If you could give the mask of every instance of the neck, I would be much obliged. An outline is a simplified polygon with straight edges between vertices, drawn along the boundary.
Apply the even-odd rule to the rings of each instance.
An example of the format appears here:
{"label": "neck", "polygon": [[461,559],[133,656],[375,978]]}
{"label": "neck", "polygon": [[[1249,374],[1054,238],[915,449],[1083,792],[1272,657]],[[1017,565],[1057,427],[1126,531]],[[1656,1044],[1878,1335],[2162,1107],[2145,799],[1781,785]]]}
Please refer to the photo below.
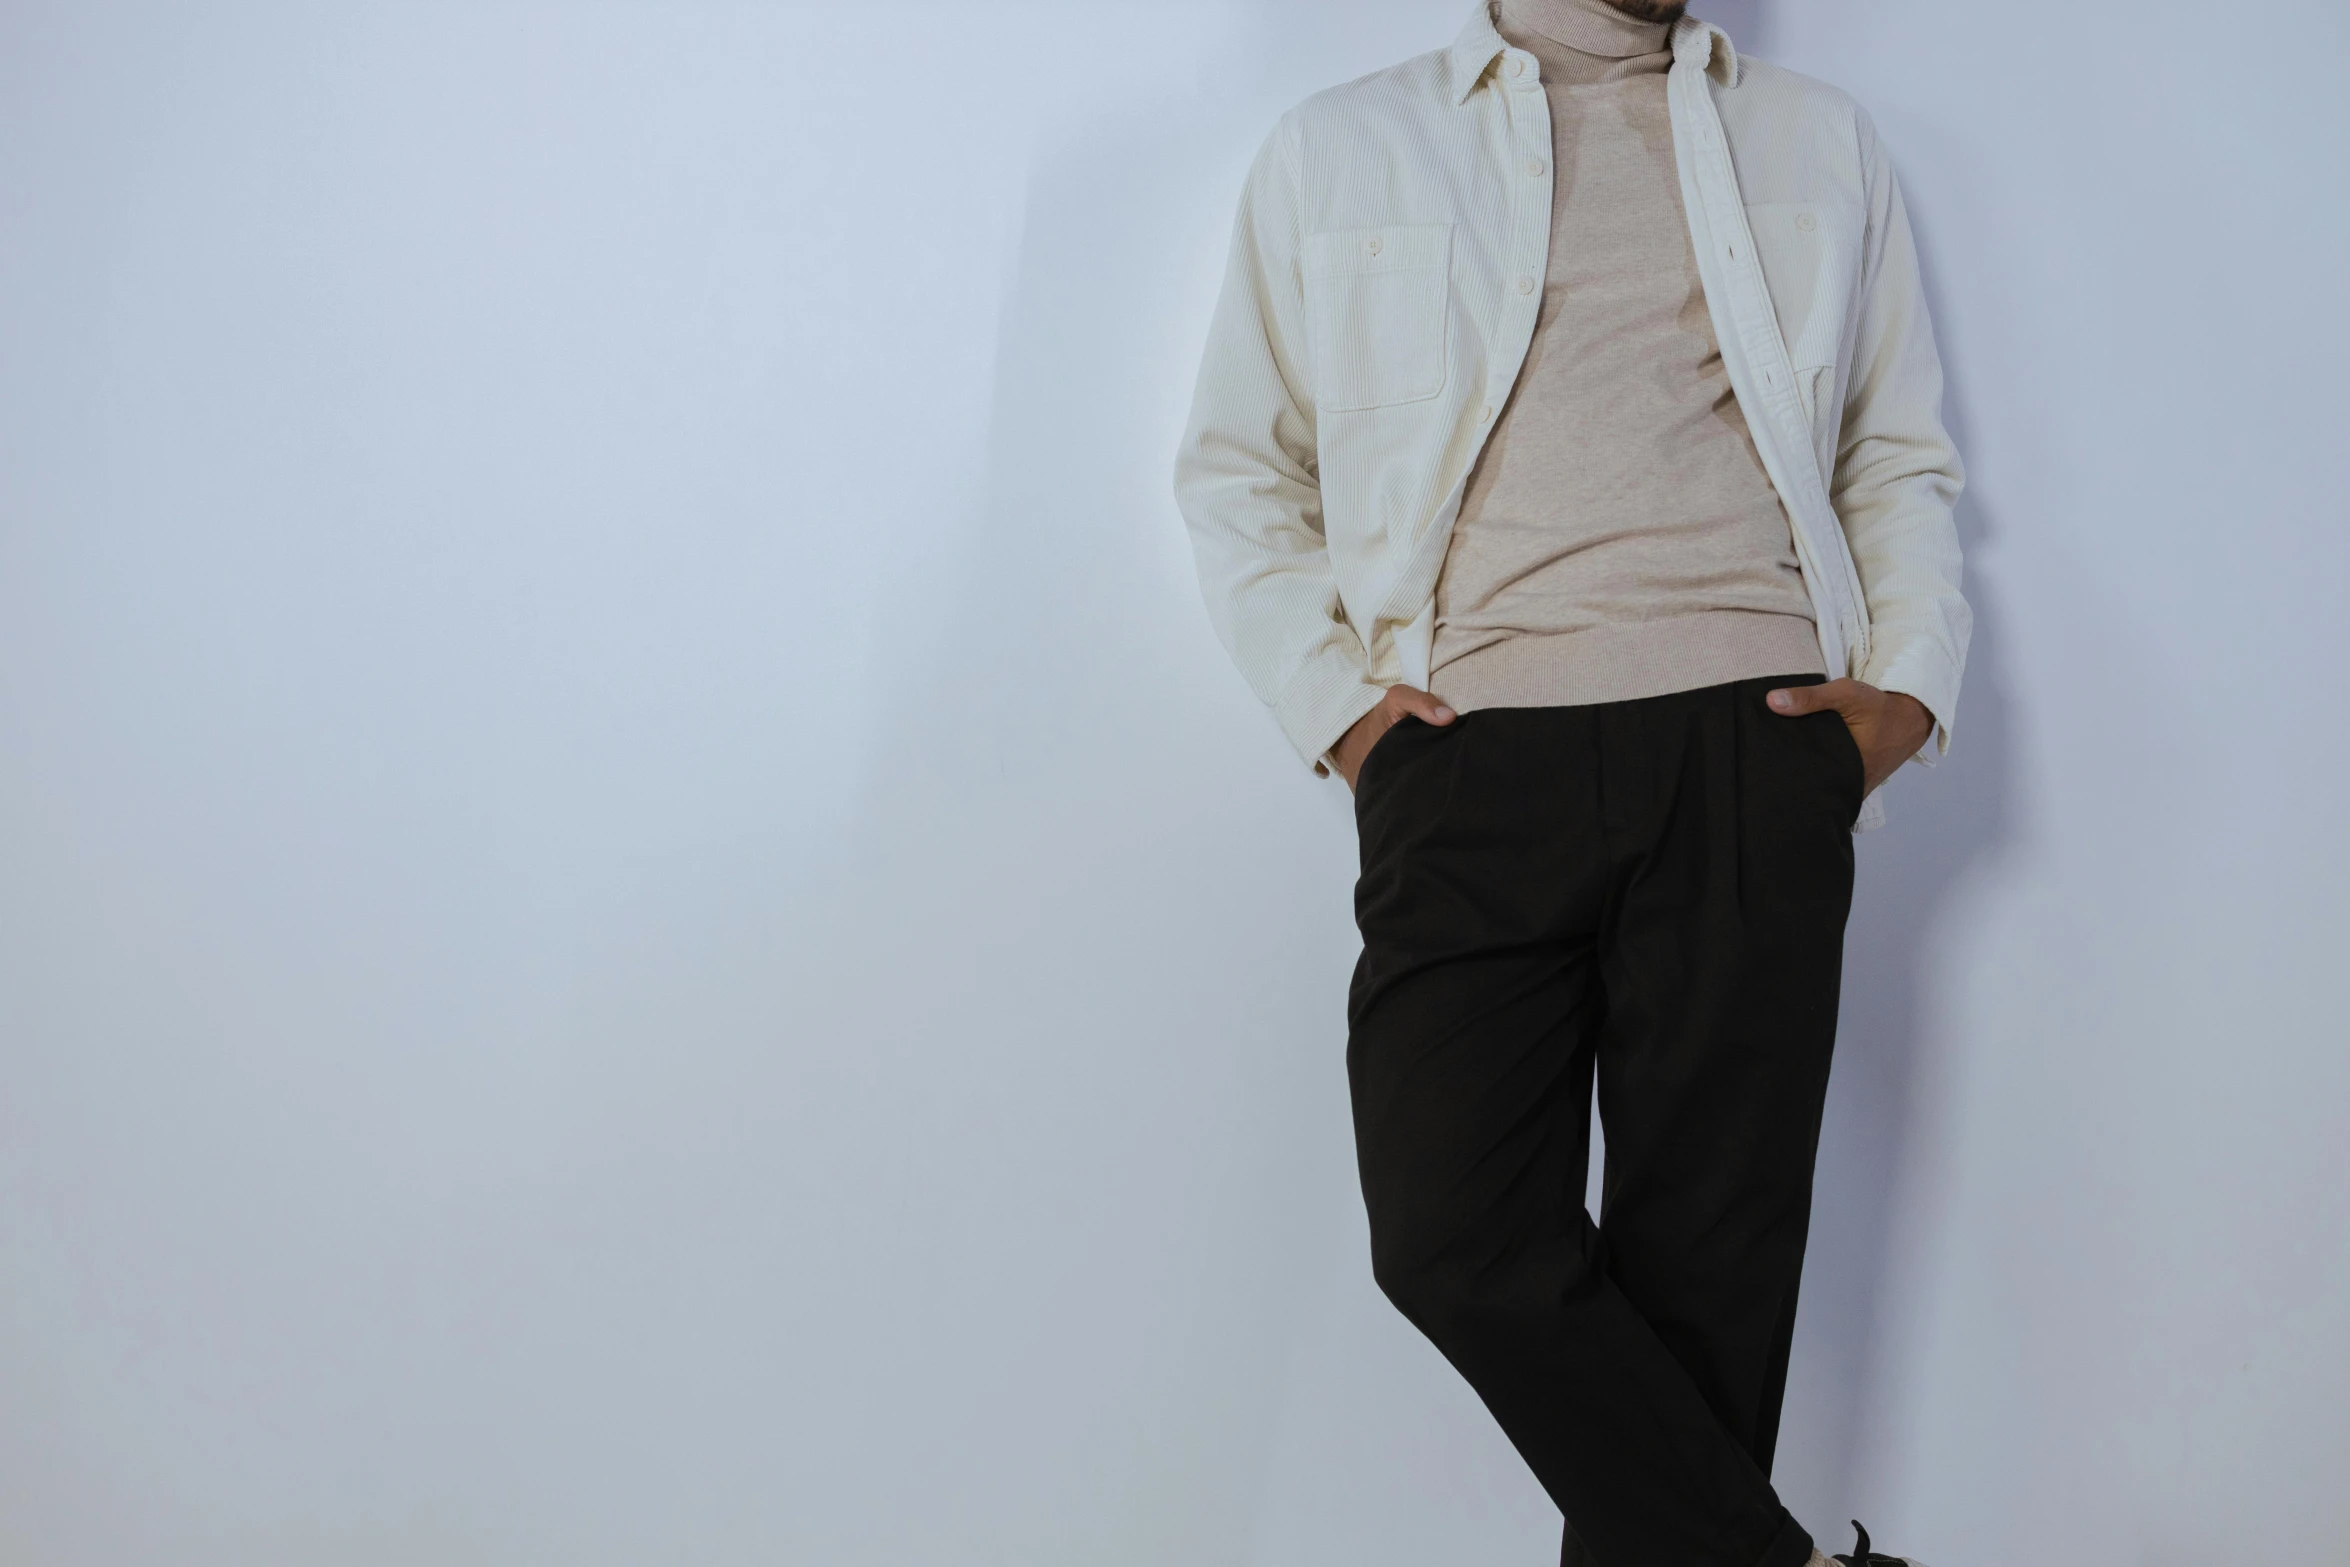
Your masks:
{"label": "neck", "polygon": [[1640,21],[1604,0],[1500,0],[1501,18],[1509,24],[1585,53],[1614,58],[1623,58],[1659,52],[1667,47],[1670,21]]}

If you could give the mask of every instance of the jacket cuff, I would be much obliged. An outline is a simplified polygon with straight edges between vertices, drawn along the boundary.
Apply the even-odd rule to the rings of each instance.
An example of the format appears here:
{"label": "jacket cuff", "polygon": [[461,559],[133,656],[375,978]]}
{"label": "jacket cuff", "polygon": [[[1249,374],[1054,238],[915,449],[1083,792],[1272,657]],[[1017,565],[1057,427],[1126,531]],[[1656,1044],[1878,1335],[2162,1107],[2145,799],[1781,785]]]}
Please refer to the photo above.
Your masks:
{"label": "jacket cuff", "polygon": [[1872,657],[1867,670],[1858,677],[1882,690],[1910,695],[1927,709],[1936,726],[1928,741],[1912,759],[1931,767],[1949,750],[1958,686],[1958,672],[1935,650],[1912,646],[1882,660]]}
{"label": "jacket cuff", "polygon": [[1273,704],[1275,716],[1293,746],[1319,777],[1331,771],[1324,758],[1353,724],[1384,699],[1385,688],[1370,681],[1360,663],[1341,648],[1325,647],[1294,677]]}

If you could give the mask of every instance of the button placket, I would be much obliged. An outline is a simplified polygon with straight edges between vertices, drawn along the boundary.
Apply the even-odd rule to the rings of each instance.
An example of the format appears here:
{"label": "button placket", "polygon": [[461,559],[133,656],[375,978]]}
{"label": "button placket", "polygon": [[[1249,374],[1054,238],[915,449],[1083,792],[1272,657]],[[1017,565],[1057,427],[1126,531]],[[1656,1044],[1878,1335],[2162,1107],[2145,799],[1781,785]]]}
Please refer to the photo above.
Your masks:
{"label": "button placket", "polygon": [[[1480,444],[1493,427],[1530,342],[1540,276],[1532,269],[1539,260],[1547,242],[1550,216],[1547,203],[1523,193],[1511,201],[1518,220],[1512,248],[1518,252],[1520,270],[1511,278],[1502,313],[1503,330],[1517,350],[1517,363],[1505,380],[1498,357],[1490,366],[1488,388],[1475,416]],[[1503,61],[1502,73],[1513,78],[1510,91],[1525,97],[1503,96],[1503,106],[1509,139],[1516,144],[1522,168],[1530,180],[1540,180],[1550,172],[1548,116],[1536,111],[1539,72],[1528,74],[1525,61],[1513,55]]]}

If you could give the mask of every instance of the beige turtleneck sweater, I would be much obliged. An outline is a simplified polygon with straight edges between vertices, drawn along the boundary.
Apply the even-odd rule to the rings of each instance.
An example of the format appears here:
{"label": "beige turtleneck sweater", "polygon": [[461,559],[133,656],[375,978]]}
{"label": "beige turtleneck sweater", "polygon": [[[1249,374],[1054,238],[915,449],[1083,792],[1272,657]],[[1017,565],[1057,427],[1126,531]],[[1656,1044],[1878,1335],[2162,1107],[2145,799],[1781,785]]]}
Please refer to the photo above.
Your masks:
{"label": "beige turtleneck sweater", "polygon": [[1535,334],[1514,390],[1472,475],[1437,587],[1431,690],[1455,708],[1566,705],[1638,698],[1754,676],[1825,672],[1788,522],[1755,448],[1719,355],[1684,217],[1666,96],[1669,27],[1635,22],[1601,0],[1500,0],[1499,31],[1541,64],[1555,148],[1551,244]]}

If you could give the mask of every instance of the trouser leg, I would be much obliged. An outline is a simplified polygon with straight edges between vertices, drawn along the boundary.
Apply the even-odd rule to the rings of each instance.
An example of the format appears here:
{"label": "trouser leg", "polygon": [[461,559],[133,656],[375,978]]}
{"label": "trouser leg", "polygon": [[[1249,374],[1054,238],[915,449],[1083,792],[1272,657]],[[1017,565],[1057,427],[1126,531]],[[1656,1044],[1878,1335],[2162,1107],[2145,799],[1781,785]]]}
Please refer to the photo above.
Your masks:
{"label": "trouser leg", "polygon": [[[1598,1099],[1607,1148],[1600,1220],[1614,1280],[1696,1383],[1716,1417],[1766,1474],[1771,1465],[1784,1389],[1833,1042],[1852,880],[1851,818],[1858,811],[1860,758],[1840,717],[1826,712],[1795,721],[1767,713],[1761,694],[1779,681],[1742,682],[1729,702],[1693,704],[1693,715],[1638,703],[1611,712],[1610,770],[1621,789],[1676,799],[1675,808],[1646,837],[1643,861],[1621,891],[1603,971],[1610,1004],[1597,1055]],[[1671,736],[1687,732],[1689,750],[1677,752]]]}
{"label": "trouser leg", "polygon": [[[1759,681],[1636,703],[1475,713],[1444,730],[1407,723],[1382,740],[1360,782],[1362,958],[1350,996],[1349,1069],[1378,1282],[1472,1384],[1571,1522],[1567,1560],[1583,1545],[1603,1567],[1799,1567],[1811,1546],[1766,1480],[1830,1036],[1858,778],[1849,736],[1767,713]],[[1582,1211],[1590,1083],[1595,1060],[1610,1146],[1602,1224]]]}

